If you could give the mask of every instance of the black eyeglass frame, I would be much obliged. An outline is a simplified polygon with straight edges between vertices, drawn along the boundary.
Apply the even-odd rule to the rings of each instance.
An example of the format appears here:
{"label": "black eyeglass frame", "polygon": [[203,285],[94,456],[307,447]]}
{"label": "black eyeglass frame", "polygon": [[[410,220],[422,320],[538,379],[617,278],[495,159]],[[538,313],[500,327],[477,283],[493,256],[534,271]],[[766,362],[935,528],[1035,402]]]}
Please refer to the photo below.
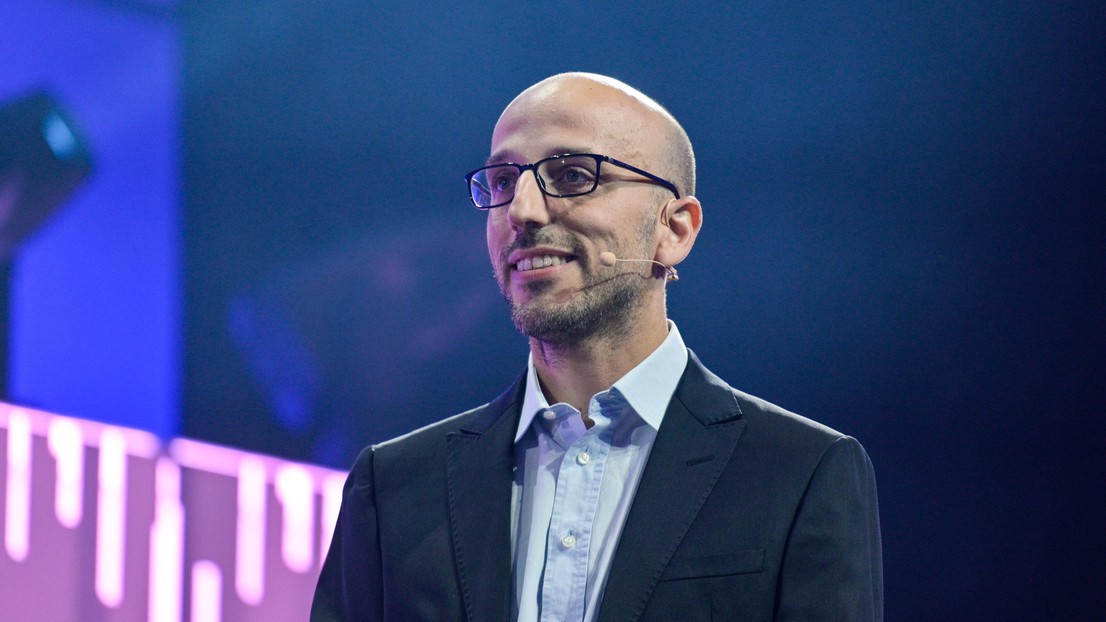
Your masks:
{"label": "black eyeglass frame", "polygon": [[[542,192],[546,196],[556,198],[562,198],[586,195],[595,191],[600,184],[602,163],[606,162],[641,175],[653,182],[671,191],[677,199],[682,198],[677,188],[672,182],[642,169],[606,155],[589,153],[567,153],[548,157],[529,164],[519,164],[511,162],[496,163],[484,166],[474,170],[465,175],[470,200],[477,209],[487,210],[509,204],[514,199],[514,192],[509,200],[492,205],[480,206],[477,201],[473,191],[473,178],[482,171],[500,167],[513,166],[518,170],[519,179],[525,171],[532,170]],[[538,174],[538,167],[548,162],[570,157],[590,157],[596,161],[595,178],[591,188],[585,191],[562,194],[553,193],[547,189],[542,176]]]}

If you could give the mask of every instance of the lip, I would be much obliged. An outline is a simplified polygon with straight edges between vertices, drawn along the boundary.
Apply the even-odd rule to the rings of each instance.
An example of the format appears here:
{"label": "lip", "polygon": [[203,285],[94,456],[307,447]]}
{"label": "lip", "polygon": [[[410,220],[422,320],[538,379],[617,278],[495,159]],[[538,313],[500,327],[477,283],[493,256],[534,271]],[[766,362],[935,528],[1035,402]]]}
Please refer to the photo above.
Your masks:
{"label": "lip", "polygon": [[[507,266],[511,273],[519,278],[536,278],[546,276],[576,260],[576,256],[563,250],[545,247],[535,247],[512,252],[507,259]],[[565,262],[539,268],[534,268],[520,271],[517,267],[519,263],[525,260],[546,256],[563,258]]]}

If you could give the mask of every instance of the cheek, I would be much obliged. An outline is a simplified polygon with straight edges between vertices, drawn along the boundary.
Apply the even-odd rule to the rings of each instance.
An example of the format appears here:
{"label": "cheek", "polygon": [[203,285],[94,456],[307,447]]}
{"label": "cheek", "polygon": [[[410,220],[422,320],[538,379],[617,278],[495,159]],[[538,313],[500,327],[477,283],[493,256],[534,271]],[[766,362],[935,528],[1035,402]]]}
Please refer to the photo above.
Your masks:
{"label": "cheek", "polygon": [[493,265],[497,265],[500,252],[505,244],[504,229],[505,221],[501,218],[497,217],[494,213],[490,212],[487,219],[486,226],[486,241],[489,255],[492,261]]}

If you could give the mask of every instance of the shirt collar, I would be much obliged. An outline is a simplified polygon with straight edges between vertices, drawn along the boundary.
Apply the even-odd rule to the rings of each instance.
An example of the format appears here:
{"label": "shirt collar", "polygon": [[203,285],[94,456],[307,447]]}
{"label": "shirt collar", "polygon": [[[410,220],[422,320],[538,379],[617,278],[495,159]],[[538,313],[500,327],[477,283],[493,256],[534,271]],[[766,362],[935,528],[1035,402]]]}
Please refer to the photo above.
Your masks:
{"label": "shirt collar", "polygon": [[[668,405],[687,364],[688,353],[678,329],[673,321],[667,320],[668,334],[660,346],[613,385],[645,423],[658,431]],[[536,414],[550,406],[538,382],[532,354],[528,358],[528,367],[523,405],[515,439],[516,444],[531,426]]]}

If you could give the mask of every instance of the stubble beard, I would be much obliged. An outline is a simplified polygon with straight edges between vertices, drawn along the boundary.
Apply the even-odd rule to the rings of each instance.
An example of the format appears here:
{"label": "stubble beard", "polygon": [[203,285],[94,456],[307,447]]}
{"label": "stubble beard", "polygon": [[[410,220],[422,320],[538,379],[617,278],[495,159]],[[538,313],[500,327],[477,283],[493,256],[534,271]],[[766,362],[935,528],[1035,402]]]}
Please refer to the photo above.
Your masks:
{"label": "stubble beard", "polygon": [[[599,268],[599,274],[587,266],[585,250],[574,239],[567,246],[572,248],[581,274],[581,288],[566,302],[554,302],[542,299],[541,294],[553,286],[548,282],[534,282],[526,285],[531,298],[521,304],[512,297],[505,275],[497,275],[497,282],[504,297],[508,303],[513,322],[520,333],[550,346],[562,347],[600,341],[619,342],[631,334],[635,315],[643,307],[650,279],[639,273],[621,273],[606,267]],[[645,257],[647,245],[655,224],[655,220],[643,224],[638,233],[636,249],[625,257]],[[524,247],[534,243],[515,244]]]}
{"label": "stubble beard", "polygon": [[[633,275],[622,275],[604,280],[586,272],[584,282],[579,292],[569,300],[558,303],[535,298],[520,304],[507,295],[513,323],[522,334],[553,346],[566,346],[600,340],[620,340],[629,334],[633,312],[640,306],[645,291],[644,280]],[[530,292],[537,295],[544,284],[534,284]]]}

